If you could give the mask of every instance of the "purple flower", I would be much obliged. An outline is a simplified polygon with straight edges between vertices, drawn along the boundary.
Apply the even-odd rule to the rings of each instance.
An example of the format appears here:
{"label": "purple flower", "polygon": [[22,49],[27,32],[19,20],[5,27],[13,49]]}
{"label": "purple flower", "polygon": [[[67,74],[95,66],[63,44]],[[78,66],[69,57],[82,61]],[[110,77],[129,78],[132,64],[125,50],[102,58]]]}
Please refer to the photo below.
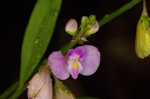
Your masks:
{"label": "purple flower", "polygon": [[65,79],[69,78],[70,74],[71,75],[73,79],[77,79],[78,75],[81,74],[87,76],[91,75],[96,72],[96,71],[98,68],[100,64],[100,53],[97,48],[91,45],[82,45],[84,46],[80,46],[74,49],[71,49],[68,51],[66,56],[63,56],[60,51],[58,51],[52,52],[48,58],[48,64],[52,72],[55,76],[61,80],[65,80]]}

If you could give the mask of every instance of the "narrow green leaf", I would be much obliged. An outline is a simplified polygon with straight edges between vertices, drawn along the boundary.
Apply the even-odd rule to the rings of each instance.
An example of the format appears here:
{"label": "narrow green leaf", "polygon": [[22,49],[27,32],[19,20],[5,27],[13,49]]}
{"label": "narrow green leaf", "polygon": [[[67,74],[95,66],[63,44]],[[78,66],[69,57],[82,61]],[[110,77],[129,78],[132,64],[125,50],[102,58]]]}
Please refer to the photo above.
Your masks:
{"label": "narrow green leaf", "polygon": [[55,26],[58,14],[59,14],[60,9],[62,0],[37,0],[37,3],[36,3],[30,18],[29,23],[26,30],[24,39],[22,48],[21,59],[21,64],[20,79],[19,86],[22,87],[23,85],[28,79],[31,75],[34,70],[39,63],[44,53],[45,52],[49,42],[52,36]]}

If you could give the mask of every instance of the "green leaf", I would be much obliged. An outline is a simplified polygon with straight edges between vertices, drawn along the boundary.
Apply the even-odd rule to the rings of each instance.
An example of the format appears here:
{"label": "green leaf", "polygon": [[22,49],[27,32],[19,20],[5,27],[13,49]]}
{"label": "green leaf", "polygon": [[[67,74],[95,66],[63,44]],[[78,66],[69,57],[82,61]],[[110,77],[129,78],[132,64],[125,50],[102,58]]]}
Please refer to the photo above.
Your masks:
{"label": "green leaf", "polygon": [[34,8],[30,18],[29,23],[26,30],[24,39],[22,48],[21,59],[21,63],[20,80],[19,85],[21,88],[31,75],[34,70],[39,63],[42,57],[46,50],[50,40],[51,40],[52,35],[54,30],[57,18],[58,15],[60,10],[62,0],[37,0],[37,2]]}

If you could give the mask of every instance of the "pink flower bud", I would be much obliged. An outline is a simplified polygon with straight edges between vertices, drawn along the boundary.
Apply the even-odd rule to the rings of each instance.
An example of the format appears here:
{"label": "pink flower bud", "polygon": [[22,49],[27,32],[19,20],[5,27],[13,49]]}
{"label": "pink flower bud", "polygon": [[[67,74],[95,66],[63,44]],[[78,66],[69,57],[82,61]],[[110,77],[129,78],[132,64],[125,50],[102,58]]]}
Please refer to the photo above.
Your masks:
{"label": "pink flower bud", "polygon": [[49,75],[49,73],[48,68],[43,68],[40,72],[36,73],[33,77],[29,82],[28,91],[28,99],[52,99],[52,81]]}
{"label": "pink flower bud", "polygon": [[74,19],[70,19],[67,23],[65,29],[65,30],[68,34],[73,35],[77,32],[78,26],[77,21]]}

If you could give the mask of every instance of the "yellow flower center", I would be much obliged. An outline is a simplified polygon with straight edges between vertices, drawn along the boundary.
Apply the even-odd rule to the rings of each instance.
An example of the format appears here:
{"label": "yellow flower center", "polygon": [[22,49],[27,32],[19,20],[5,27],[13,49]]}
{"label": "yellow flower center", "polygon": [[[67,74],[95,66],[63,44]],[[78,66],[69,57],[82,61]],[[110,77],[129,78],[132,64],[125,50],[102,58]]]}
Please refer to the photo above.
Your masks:
{"label": "yellow flower center", "polygon": [[76,61],[74,61],[73,66],[73,67],[75,70],[78,66],[78,62]]}

